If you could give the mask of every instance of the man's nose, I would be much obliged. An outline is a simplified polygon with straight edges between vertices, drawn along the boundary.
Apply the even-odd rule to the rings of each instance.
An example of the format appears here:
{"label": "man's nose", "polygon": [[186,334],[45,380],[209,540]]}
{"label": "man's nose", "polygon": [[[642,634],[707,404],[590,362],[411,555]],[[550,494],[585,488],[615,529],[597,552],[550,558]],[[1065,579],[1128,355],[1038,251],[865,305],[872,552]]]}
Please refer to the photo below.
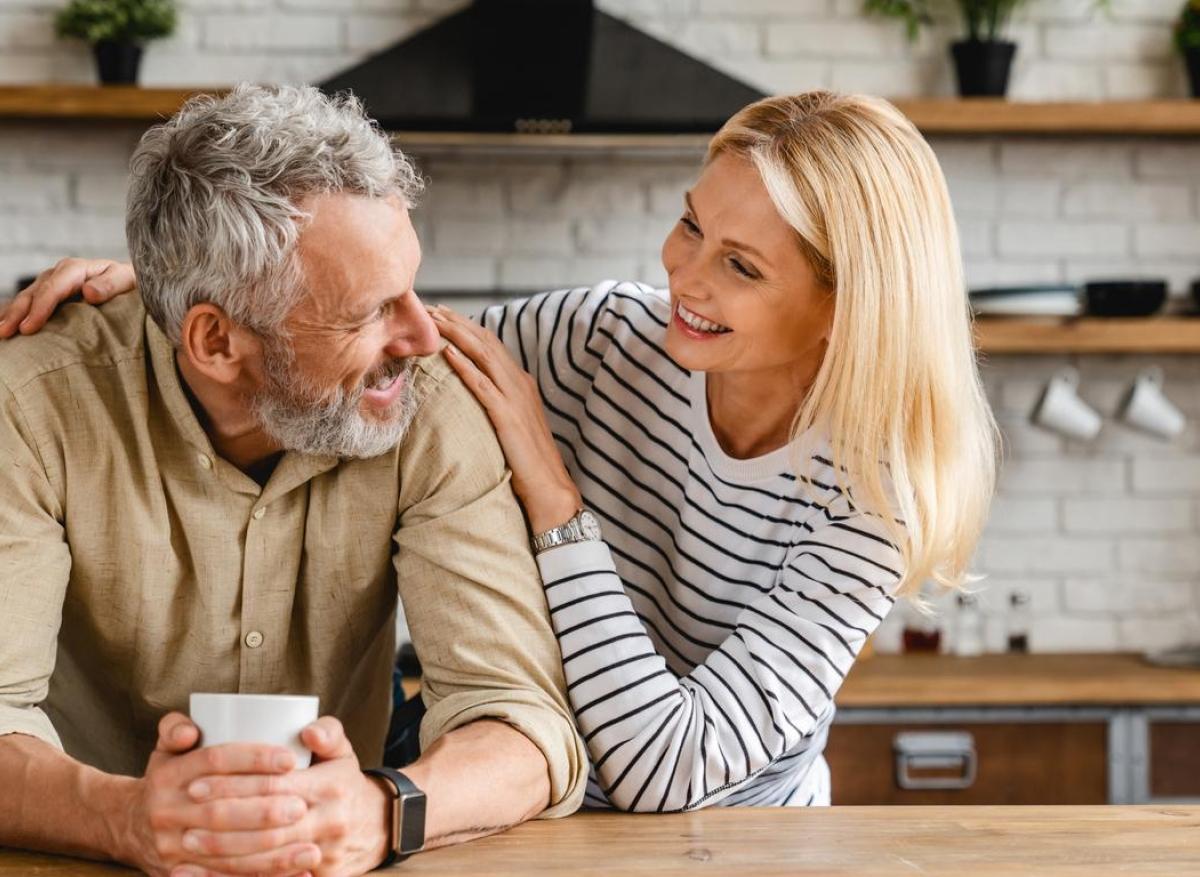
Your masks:
{"label": "man's nose", "polygon": [[388,354],[399,358],[411,356],[428,356],[436,352],[440,347],[440,336],[436,326],[418,296],[414,293],[403,298],[392,322],[391,334],[387,348]]}

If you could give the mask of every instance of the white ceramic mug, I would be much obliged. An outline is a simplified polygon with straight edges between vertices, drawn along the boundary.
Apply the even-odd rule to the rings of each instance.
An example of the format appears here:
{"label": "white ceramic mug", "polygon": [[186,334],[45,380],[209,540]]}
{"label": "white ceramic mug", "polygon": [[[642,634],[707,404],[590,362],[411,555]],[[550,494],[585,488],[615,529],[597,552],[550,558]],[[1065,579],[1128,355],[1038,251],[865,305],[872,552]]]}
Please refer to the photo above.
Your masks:
{"label": "white ceramic mug", "polygon": [[1092,440],[1099,434],[1103,421],[1102,416],[1078,395],[1079,376],[1075,369],[1067,368],[1055,374],[1047,383],[1031,415],[1031,421],[1036,425],[1066,437],[1081,440]]}
{"label": "white ceramic mug", "polygon": [[1163,390],[1163,371],[1156,367],[1151,367],[1141,372],[1131,384],[1118,408],[1118,417],[1122,422],[1162,438],[1174,438],[1181,434],[1186,426],[1186,417],[1167,397]]}
{"label": "white ceramic mug", "polygon": [[200,746],[210,746],[236,742],[269,744],[289,748],[296,756],[298,768],[309,767],[312,753],[300,741],[300,731],[318,718],[319,699],[315,696],[244,694],[192,693],[189,702],[190,716],[201,732]]}

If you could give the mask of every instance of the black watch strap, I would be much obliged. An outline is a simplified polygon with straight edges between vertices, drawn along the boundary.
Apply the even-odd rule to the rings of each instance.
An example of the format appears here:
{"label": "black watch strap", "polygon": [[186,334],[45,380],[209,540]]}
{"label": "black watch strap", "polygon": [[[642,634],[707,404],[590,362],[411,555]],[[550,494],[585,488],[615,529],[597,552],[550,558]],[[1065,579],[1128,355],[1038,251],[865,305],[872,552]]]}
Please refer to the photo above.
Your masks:
{"label": "black watch strap", "polygon": [[394,792],[390,824],[389,854],[378,867],[384,868],[404,859],[423,848],[425,839],[425,824],[426,796],[413,781],[399,771],[386,767],[364,769],[363,774],[383,779]]}

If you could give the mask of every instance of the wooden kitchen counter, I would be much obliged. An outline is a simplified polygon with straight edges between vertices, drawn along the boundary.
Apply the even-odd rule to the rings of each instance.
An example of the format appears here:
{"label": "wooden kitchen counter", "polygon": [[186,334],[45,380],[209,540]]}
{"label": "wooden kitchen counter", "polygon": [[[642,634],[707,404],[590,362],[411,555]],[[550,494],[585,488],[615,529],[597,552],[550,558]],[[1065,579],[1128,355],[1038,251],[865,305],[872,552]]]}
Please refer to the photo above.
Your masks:
{"label": "wooden kitchen counter", "polygon": [[[915,875],[1034,877],[1079,877],[1118,873],[1180,877],[1200,874],[1200,806],[1093,807],[884,807],[788,809],[721,808],[668,816],[586,813],[560,820],[531,822],[494,837],[417,856],[393,868],[396,875],[567,875],[579,877],[637,874],[688,877],[703,874],[754,875]],[[11,851],[0,851],[0,877],[99,877],[130,872],[121,868]]]}
{"label": "wooden kitchen counter", "polygon": [[835,699],[841,708],[1081,705],[1200,705],[1200,669],[1155,668],[1139,656],[1128,654],[1041,654],[1037,655],[988,655],[972,658],[932,655],[875,655],[856,664]]}

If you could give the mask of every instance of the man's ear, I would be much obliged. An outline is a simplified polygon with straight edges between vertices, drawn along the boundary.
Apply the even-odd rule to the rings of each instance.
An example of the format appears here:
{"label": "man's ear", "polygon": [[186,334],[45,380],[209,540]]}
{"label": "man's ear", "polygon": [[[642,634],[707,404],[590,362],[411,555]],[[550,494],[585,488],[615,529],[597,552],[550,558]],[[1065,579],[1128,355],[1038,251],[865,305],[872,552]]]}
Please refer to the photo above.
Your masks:
{"label": "man's ear", "polygon": [[192,307],[186,316],[181,330],[180,349],[195,369],[213,381],[224,384],[234,384],[244,377],[247,370],[261,352],[261,343],[253,333],[234,323],[220,307],[210,303],[201,303]]}

